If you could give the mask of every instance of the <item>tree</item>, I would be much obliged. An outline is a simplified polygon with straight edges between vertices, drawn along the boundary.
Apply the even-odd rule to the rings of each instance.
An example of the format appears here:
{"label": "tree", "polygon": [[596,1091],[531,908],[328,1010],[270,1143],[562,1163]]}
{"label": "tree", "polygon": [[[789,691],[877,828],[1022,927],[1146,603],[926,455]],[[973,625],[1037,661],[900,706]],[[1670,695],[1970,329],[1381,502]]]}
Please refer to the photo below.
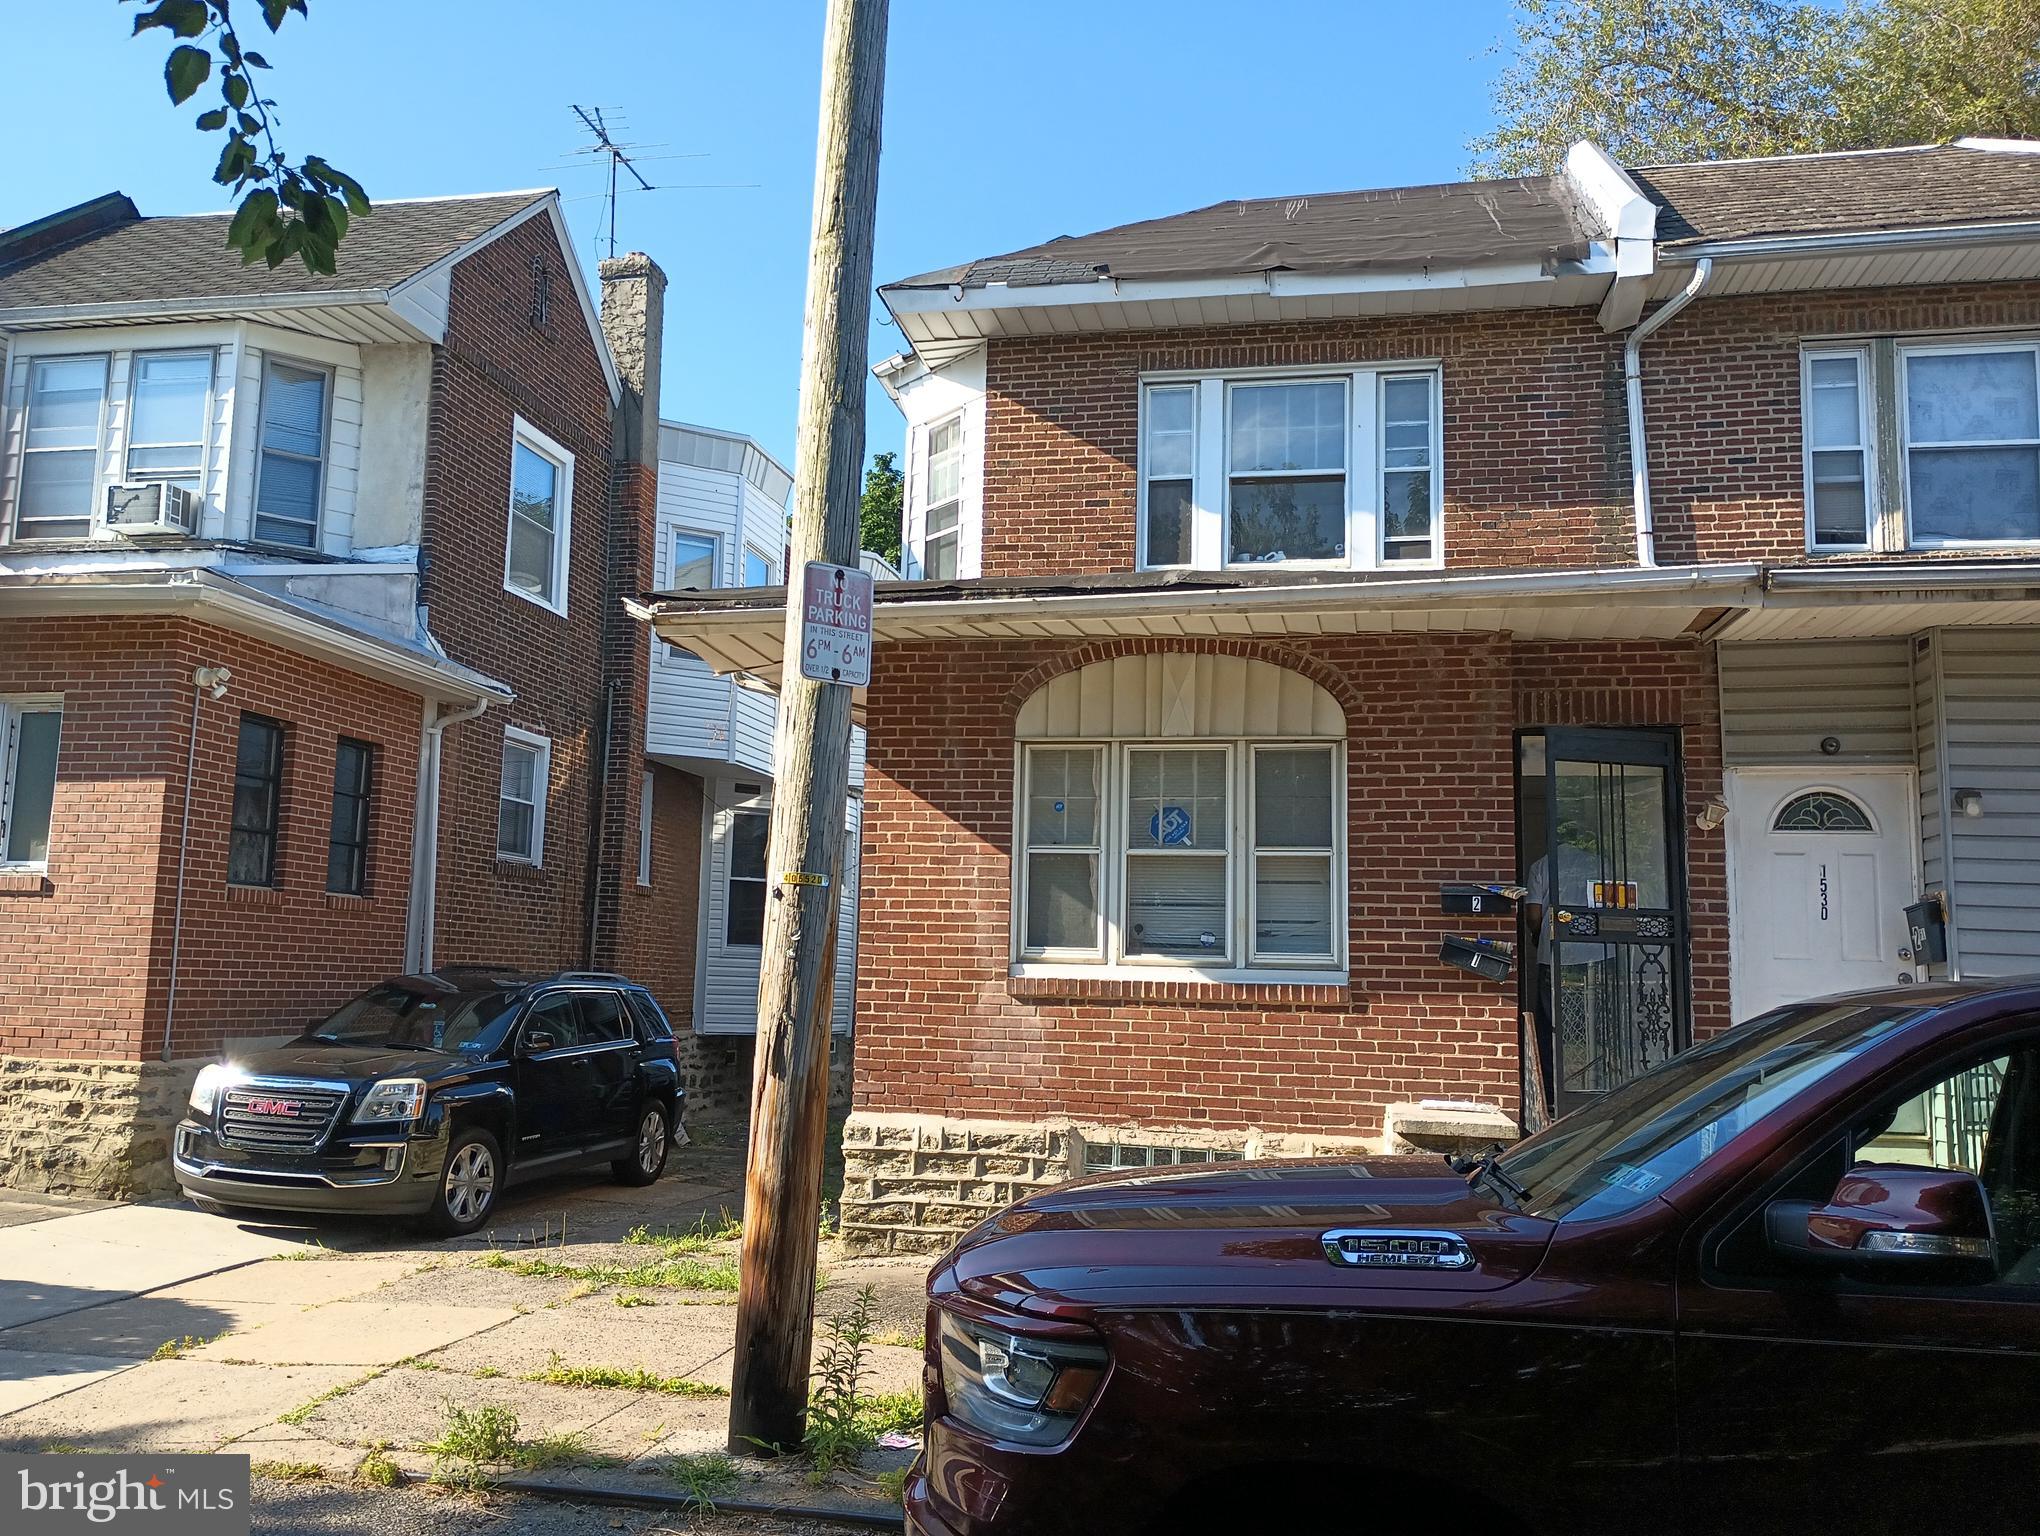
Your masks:
{"label": "tree", "polygon": [[1479,173],[1509,175],[1549,171],[1576,139],[1593,139],[1626,164],[1854,149],[1942,141],[1963,135],[2040,136],[2040,0],[1852,0],[1838,8],[1808,0],[1518,0],[1512,54],[1492,87],[1497,129],[1470,145]]}
{"label": "tree", "polygon": [[[212,178],[242,197],[225,235],[229,246],[242,252],[244,264],[263,259],[272,269],[295,254],[313,274],[335,274],[337,249],[351,219],[372,211],[367,195],[356,181],[315,154],[294,165],[278,147],[275,136],[275,101],[257,92],[253,72],[271,67],[260,53],[243,46],[230,14],[230,0],[158,0],[135,17],[134,35],[160,27],[178,39],[202,39],[204,44],[182,41],[173,46],[165,62],[165,83],[172,104],[184,104],[217,72],[222,105],[200,113],[195,125],[204,133],[224,132],[228,136]],[[289,12],[308,15],[307,0],[257,0],[270,33],[276,33]]]}
{"label": "tree", "polygon": [[896,465],[896,454],[889,451],[874,454],[865,476],[860,506],[860,548],[881,555],[897,567],[901,559],[904,477]]}

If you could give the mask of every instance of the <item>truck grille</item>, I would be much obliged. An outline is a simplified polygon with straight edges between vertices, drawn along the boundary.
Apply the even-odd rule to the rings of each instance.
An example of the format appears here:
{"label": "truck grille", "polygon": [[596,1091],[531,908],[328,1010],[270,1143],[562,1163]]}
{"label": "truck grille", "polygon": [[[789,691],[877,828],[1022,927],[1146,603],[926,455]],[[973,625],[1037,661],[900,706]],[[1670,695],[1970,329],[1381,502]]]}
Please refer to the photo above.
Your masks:
{"label": "truck grille", "polygon": [[317,1152],[326,1140],[347,1098],[346,1090],[338,1085],[275,1082],[269,1084],[259,1080],[225,1089],[220,1112],[220,1140],[230,1145],[250,1150],[299,1155]]}

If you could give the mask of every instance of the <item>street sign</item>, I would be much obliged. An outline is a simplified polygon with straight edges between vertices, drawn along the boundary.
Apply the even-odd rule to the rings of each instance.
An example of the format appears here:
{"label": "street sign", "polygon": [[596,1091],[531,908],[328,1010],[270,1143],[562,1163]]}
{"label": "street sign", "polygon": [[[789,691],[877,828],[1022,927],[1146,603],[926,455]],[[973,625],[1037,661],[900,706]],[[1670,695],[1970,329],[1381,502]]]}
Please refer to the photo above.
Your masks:
{"label": "street sign", "polygon": [[807,562],[803,571],[803,618],[800,666],[801,675],[812,680],[863,687],[870,683],[873,577],[860,570],[819,562]]}

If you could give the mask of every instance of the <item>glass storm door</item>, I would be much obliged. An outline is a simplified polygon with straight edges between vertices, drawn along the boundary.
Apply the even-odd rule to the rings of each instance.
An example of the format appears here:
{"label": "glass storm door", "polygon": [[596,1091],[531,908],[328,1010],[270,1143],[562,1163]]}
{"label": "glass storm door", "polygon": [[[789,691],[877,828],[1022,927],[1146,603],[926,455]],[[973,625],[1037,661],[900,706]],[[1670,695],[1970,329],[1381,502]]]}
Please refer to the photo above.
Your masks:
{"label": "glass storm door", "polygon": [[1539,931],[1526,937],[1535,962],[1526,980],[1534,987],[1543,1071],[1554,1112],[1563,1114],[1669,1058],[1687,1044],[1686,939],[1675,736],[1664,731],[1584,729],[1526,733],[1520,740],[1519,816],[1527,907],[1538,911]]}

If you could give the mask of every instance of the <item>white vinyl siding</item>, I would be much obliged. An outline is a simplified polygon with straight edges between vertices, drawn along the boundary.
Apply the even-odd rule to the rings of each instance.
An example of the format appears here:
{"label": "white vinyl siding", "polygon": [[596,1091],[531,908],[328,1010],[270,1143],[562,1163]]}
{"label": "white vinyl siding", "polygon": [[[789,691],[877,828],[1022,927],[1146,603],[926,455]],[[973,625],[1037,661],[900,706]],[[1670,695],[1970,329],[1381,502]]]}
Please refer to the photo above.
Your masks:
{"label": "white vinyl siding", "polygon": [[1144,381],[1141,400],[1138,560],[1142,568],[1298,568],[1355,569],[1434,567],[1443,564],[1442,375],[1435,364],[1304,371],[1257,370],[1212,376],[1154,375]]}
{"label": "white vinyl siding", "polygon": [[[1731,766],[1810,765],[1823,762],[1903,765],[1913,760],[1910,639],[1902,636],[1855,640],[1725,643],[1717,648],[1724,762]],[[1831,737],[1838,750],[1826,752],[1821,744]]]}

